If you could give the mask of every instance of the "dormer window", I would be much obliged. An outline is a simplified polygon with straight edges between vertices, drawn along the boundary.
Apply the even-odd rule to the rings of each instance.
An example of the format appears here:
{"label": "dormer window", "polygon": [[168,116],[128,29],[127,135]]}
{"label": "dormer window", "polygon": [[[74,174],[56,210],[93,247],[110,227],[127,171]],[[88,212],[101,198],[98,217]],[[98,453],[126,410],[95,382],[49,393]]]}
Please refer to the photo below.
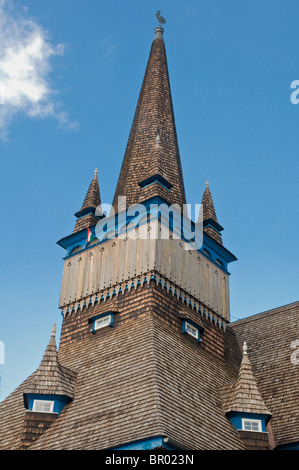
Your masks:
{"label": "dormer window", "polygon": [[187,319],[186,318],[183,322],[182,329],[183,333],[187,334],[191,336],[197,340],[197,342],[201,342],[201,339],[200,334],[203,330],[203,328],[202,327],[191,320]]}
{"label": "dormer window", "polygon": [[71,400],[71,398],[64,395],[45,394],[25,393],[24,396],[24,400],[25,408],[32,412],[41,413],[48,413],[59,414],[62,410]]}
{"label": "dormer window", "polygon": [[228,418],[236,430],[240,431],[261,432],[266,432],[266,424],[270,417],[264,414],[252,413],[240,412],[232,411],[227,414]]}

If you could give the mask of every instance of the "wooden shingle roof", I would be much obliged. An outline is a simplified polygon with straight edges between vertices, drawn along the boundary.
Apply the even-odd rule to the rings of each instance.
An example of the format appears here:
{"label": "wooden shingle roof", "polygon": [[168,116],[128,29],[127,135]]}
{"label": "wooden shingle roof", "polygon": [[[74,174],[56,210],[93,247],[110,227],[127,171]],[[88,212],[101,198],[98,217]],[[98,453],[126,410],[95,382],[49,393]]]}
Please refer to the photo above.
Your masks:
{"label": "wooden shingle roof", "polygon": [[299,316],[299,301],[291,304],[270,310],[230,324],[242,341],[246,341],[252,369],[259,390],[265,402],[266,406],[271,412],[272,416],[270,421],[277,446],[299,441],[299,362],[298,358]]}
{"label": "wooden shingle roof", "polygon": [[[170,437],[188,448],[199,449],[244,449],[243,443],[222,410],[219,387],[236,380],[237,367],[226,360],[223,353],[235,356],[233,335],[222,331],[207,319],[204,324],[206,339],[204,346],[182,333],[182,323],[176,313],[181,306],[169,293],[166,298],[162,289],[155,287],[132,291],[116,304],[94,306],[93,311],[79,312],[69,317],[65,332],[71,332],[73,326],[80,321],[86,332],[80,337],[79,332],[59,349],[59,363],[75,372],[77,376],[74,398],[63,410],[50,427],[29,449],[98,449],[113,448],[128,442],[159,436]],[[0,404],[0,448],[18,447],[24,418],[22,391],[29,389],[28,381]],[[118,310],[113,327],[104,329],[94,334],[90,333],[89,317],[101,312],[105,309]],[[209,344],[218,343],[219,353],[212,353]]]}
{"label": "wooden shingle roof", "polygon": [[[127,206],[144,201],[158,195],[171,204],[177,203],[180,207],[186,203],[186,199],[173,109],[165,47],[162,34],[156,35],[152,43],[146,70],[135,113],[116,189],[113,201],[113,205],[117,213],[122,207],[118,208],[118,198],[125,195]],[[150,178],[158,175],[168,184],[169,189],[157,182],[153,182],[145,187],[139,184]],[[159,149],[157,149],[157,141],[159,141]]]}
{"label": "wooden shingle roof", "polygon": [[75,215],[78,219],[75,226],[74,233],[84,229],[95,224],[99,220],[94,216],[102,214],[101,204],[101,200],[99,184],[98,177],[98,170],[96,169],[92,180],[87,191],[83,204],[81,208]]}
{"label": "wooden shingle roof", "polygon": [[243,349],[243,356],[237,381],[234,384],[222,387],[221,392],[223,408],[226,414],[232,412],[253,413],[271,416],[271,415],[264,402],[257,385],[248,356],[246,342],[244,342]]}
{"label": "wooden shingle roof", "polygon": [[203,231],[216,241],[222,245],[222,237],[220,232],[222,228],[218,222],[218,221],[212,196],[209,186],[209,183],[207,179],[205,190],[202,199],[201,204],[201,208],[199,217],[201,217],[203,224]]}
{"label": "wooden shingle roof", "polygon": [[52,331],[51,337],[39,367],[33,375],[30,383],[25,390],[25,393],[29,393],[50,395],[60,395],[73,398],[75,382],[76,382],[76,375],[74,372],[63,366],[59,363],[55,337],[56,326],[54,324]]}

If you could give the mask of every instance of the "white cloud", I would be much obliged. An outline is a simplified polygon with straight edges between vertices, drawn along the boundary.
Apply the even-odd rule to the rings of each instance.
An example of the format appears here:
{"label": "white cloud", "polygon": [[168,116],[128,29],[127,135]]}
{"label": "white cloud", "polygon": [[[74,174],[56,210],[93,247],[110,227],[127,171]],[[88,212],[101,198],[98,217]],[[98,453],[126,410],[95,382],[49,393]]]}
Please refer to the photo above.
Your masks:
{"label": "white cloud", "polygon": [[46,31],[32,19],[25,15],[25,9],[21,12],[16,10],[12,0],[0,0],[0,138],[6,139],[11,121],[18,113],[22,113],[30,117],[39,118],[52,117],[56,118],[61,126],[70,129],[78,128],[77,122],[70,122],[68,115],[65,111],[59,111],[60,107],[56,100],[58,95],[52,88],[49,79],[49,74],[51,70],[51,58],[55,56],[62,56],[64,49],[63,45],[52,45],[48,39]]}

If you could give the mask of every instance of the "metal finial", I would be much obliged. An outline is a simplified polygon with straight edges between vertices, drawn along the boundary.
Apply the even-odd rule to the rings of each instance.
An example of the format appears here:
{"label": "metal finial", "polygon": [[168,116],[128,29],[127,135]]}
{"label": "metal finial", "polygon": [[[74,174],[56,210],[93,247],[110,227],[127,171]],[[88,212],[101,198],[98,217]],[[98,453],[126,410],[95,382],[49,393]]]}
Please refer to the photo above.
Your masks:
{"label": "metal finial", "polygon": [[96,167],[94,174],[96,177],[98,174],[98,169]]}
{"label": "metal finial", "polygon": [[247,355],[247,344],[244,340],[243,345],[243,354],[246,355]]}
{"label": "metal finial", "polygon": [[161,25],[166,23],[166,22],[165,18],[160,15],[160,11],[158,10],[156,14],[156,17],[159,22],[160,26],[163,26]]}
{"label": "metal finial", "polygon": [[209,180],[206,180],[206,188],[209,188]]}
{"label": "metal finial", "polygon": [[56,325],[54,322],[52,329],[52,331],[51,336],[55,336],[56,334]]}

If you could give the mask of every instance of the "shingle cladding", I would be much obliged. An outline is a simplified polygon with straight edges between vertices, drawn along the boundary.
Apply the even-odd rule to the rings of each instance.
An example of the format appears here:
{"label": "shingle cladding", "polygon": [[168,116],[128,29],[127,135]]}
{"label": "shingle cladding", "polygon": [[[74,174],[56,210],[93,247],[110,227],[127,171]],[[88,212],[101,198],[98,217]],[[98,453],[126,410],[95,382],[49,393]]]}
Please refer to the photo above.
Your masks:
{"label": "shingle cladding", "polygon": [[56,325],[52,333],[49,343],[46,349],[45,353],[39,366],[32,378],[30,385],[26,389],[26,393],[35,394],[55,395],[66,396],[72,399],[76,380],[76,376],[74,372],[64,367],[59,363],[56,345],[55,335]]}
{"label": "shingle cladding", "polygon": [[[145,74],[136,109],[113,201],[113,205],[118,212],[118,197],[125,196],[127,205],[141,203],[155,196],[159,196],[171,204],[178,204],[181,208],[186,202],[185,191],[180,158],[175,123],[164,40],[155,38],[153,41]],[[156,174],[159,174],[172,185],[170,191],[158,183],[154,183],[144,188],[140,187],[139,183]],[[159,148],[157,151],[157,140],[159,140]]]}
{"label": "shingle cladding", "polygon": [[[261,396],[272,415],[271,422],[276,446],[298,441],[298,364],[291,362],[292,342],[297,340],[299,303],[284,307],[234,323],[224,331],[186,306],[182,307],[181,303],[157,286],[135,289],[118,299],[95,305],[91,308],[66,316],[63,325],[59,353],[59,363],[65,368],[74,372],[77,377],[73,401],[67,405],[47,430],[31,445],[29,449],[107,449],[138,440],[159,435],[168,436],[191,449],[245,449],[245,444],[225,415],[221,392],[223,388],[237,382],[241,361],[241,352],[238,345],[246,339],[253,373]],[[26,411],[23,402],[23,394],[35,381],[35,372],[14,392],[0,404],[0,449],[20,449]],[[107,310],[117,311],[113,328],[108,327],[92,335],[88,319]],[[201,344],[190,336],[182,333],[182,318],[189,318],[197,323],[204,329]]]}
{"label": "shingle cladding", "polygon": [[101,201],[99,184],[98,179],[98,170],[96,169],[92,180],[90,184],[81,208],[76,214],[77,217],[79,217],[77,221],[73,232],[75,233],[88,227],[97,224],[98,218],[94,214],[100,215],[102,213],[101,206]]}
{"label": "shingle cladding", "polygon": [[257,382],[259,390],[272,416],[270,423],[274,434],[276,446],[292,443],[299,442],[299,362],[296,358],[294,346],[299,338],[299,301],[291,304],[262,313],[231,324],[233,329],[248,346],[248,352],[254,376]]}
{"label": "shingle cladding", "polygon": [[23,395],[26,389],[32,382],[32,376],[30,376],[13,392],[2,402],[0,404],[0,450],[16,450],[20,447],[26,415],[26,410],[24,406],[24,402]]}
{"label": "shingle cladding", "polygon": [[[186,307],[182,310],[181,303],[158,287],[139,288],[127,294],[117,303],[95,305],[92,310],[67,316],[63,328],[59,359],[60,364],[76,373],[77,377],[73,401],[66,406],[48,430],[32,445],[29,449],[102,449],[114,447],[133,441],[160,435],[172,437],[190,449],[244,449],[244,445],[222,410],[219,387],[236,380],[240,356],[235,337],[229,329],[225,332],[211,322],[203,319],[190,308]],[[0,448],[19,447],[25,414],[23,406],[22,392],[29,386],[27,382],[0,405]],[[106,310],[118,310],[113,328],[108,327],[92,335],[88,318]],[[182,333],[182,315],[197,320],[204,329],[204,341],[200,343],[190,336]],[[33,382],[33,376],[27,380]],[[9,417],[9,424],[5,421]]]}

